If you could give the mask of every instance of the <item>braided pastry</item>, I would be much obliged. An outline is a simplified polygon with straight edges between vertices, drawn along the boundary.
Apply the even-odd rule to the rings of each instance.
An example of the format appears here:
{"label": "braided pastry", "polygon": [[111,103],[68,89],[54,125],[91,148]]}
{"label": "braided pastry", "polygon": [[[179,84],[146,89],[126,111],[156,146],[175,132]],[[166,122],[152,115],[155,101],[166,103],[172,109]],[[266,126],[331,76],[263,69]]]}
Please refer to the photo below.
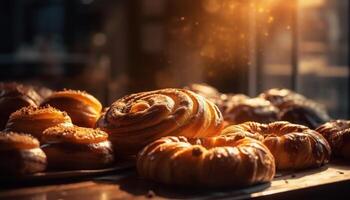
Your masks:
{"label": "braided pastry", "polygon": [[44,171],[46,168],[47,162],[45,153],[40,149],[38,140],[29,135],[12,132],[0,132],[0,160],[1,158],[0,167],[0,175],[19,175],[30,174]]}
{"label": "braided pastry", "polygon": [[21,132],[25,133],[30,134],[40,140],[43,132],[46,129],[58,125],[73,126],[70,117],[64,112],[62,112],[54,108],[49,106],[41,107],[36,107],[28,106],[30,107],[25,107],[11,114],[10,118],[6,124],[5,131],[10,131]]}
{"label": "braided pastry", "polygon": [[326,138],[330,145],[332,149],[333,155],[346,158],[346,159],[350,159],[350,120],[336,120],[334,121],[328,122],[322,125],[315,130],[319,132],[320,133]]}
{"label": "braided pastry", "polygon": [[10,114],[23,107],[30,106],[36,106],[40,103],[41,99],[41,98],[37,93],[32,87],[21,85],[23,84],[11,83],[0,83],[0,130],[2,130],[5,126],[7,121],[8,121]]}
{"label": "braided pastry", "polygon": [[239,134],[222,136],[198,139],[191,139],[181,136],[178,137],[170,136],[162,138],[148,145],[139,153],[137,161],[137,169],[139,174],[144,177],[152,180],[168,184],[187,186],[222,187],[234,186],[241,187],[263,182],[267,182],[273,179],[275,172],[275,163],[273,157],[267,148],[262,143],[257,140],[252,139]]}
{"label": "braided pastry", "polygon": [[62,90],[64,91],[55,92],[50,96],[43,101],[41,105],[49,105],[66,112],[71,117],[73,124],[83,127],[87,127],[91,128],[95,126],[97,119],[99,118],[102,107],[101,103],[93,96],[85,92],[73,90]]}
{"label": "braided pastry", "polygon": [[163,89],[154,91],[140,93],[129,95],[113,103],[97,122],[97,127],[109,133],[109,137],[114,145],[116,154],[125,155],[136,155],[138,151],[151,142],[164,136],[208,137],[216,135],[222,127],[222,117],[220,112],[216,106],[203,97],[185,89]]}
{"label": "braided pastry", "polygon": [[228,127],[222,134],[226,135],[242,133],[249,137],[252,137],[261,141],[266,145],[274,156],[276,161],[276,165],[277,169],[282,170],[302,169],[314,167],[318,167],[329,162],[331,151],[328,143],[324,137],[319,133],[301,125],[292,124],[288,122],[276,122],[268,124],[262,124],[254,122],[247,122],[242,124]]}

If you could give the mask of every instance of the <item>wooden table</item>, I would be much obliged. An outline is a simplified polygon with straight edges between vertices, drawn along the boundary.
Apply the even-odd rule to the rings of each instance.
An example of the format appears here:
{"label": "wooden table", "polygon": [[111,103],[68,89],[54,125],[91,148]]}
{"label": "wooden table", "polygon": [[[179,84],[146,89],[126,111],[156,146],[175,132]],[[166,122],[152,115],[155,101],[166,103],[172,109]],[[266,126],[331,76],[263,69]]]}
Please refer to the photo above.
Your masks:
{"label": "wooden table", "polygon": [[76,199],[83,200],[87,199],[98,200],[123,199],[171,199],[175,198],[188,199],[244,199],[248,198],[261,199],[310,199],[310,197],[317,197],[332,198],[341,196],[345,198],[350,196],[347,194],[350,189],[350,163],[334,163],[321,168],[295,173],[278,174],[272,183],[268,184],[263,184],[241,189],[220,189],[222,190],[180,188],[163,185],[147,181],[137,176],[134,169],[125,170],[115,174],[84,179],[57,182],[33,183],[21,185],[2,185],[0,191],[0,199],[4,199],[9,200],[13,199],[17,200],[28,199],[39,200],[56,199],[61,200]]}

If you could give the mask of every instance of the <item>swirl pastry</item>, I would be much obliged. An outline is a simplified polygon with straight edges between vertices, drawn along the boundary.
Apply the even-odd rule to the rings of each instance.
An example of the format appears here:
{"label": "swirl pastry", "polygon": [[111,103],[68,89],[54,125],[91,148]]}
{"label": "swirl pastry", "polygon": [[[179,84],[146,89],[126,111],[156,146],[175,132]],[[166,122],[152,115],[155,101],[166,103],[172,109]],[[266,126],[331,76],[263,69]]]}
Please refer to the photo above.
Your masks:
{"label": "swirl pastry", "polygon": [[5,125],[9,118],[10,114],[23,107],[30,106],[36,106],[40,103],[41,99],[40,97],[33,88],[19,84],[15,83],[0,83],[0,130],[4,129]]}
{"label": "swirl pastry", "polygon": [[67,112],[70,117],[71,117],[73,124],[83,127],[89,127],[91,128],[95,126],[96,122],[100,115],[102,108],[101,104],[96,98],[89,94],[85,92],[78,91],[72,90],[65,90],[63,91],[55,92],[50,96],[43,101],[41,105],[50,105],[60,110]]}
{"label": "swirl pastry", "polygon": [[38,140],[29,135],[12,132],[0,132],[0,160],[1,158],[0,167],[0,175],[22,175],[45,171],[47,162],[45,153],[40,149]]}
{"label": "swirl pastry", "polygon": [[334,120],[336,121],[331,121],[324,124],[317,128],[316,130],[320,133],[326,138],[330,145],[334,156],[342,157],[348,159],[350,159],[350,121],[348,120]]}
{"label": "swirl pastry", "polygon": [[216,135],[222,127],[222,117],[220,112],[216,106],[203,97],[185,89],[163,89],[154,91],[138,93],[127,96],[114,102],[98,121],[97,127],[107,132],[116,150],[114,151],[118,154],[127,156],[134,155],[145,146],[149,143],[164,136],[208,137]]}
{"label": "swirl pastry", "polygon": [[97,169],[105,167],[113,163],[114,159],[112,147],[111,143],[108,140],[108,134],[100,130],[73,126],[69,127],[59,126],[55,126],[45,130],[42,137],[42,142],[45,144],[41,147],[48,157],[49,168],[60,169]]}
{"label": "swirl pastry", "polygon": [[64,112],[62,112],[54,108],[49,106],[41,107],[36,107],[28,106],[30,107],[25,107],[11,114],[10,118],[6,124],[5,131],[23,132],[24,133],[30,134],[40,140],[43,132],[46,129],[60,124],[66,126],[73,126],[70,117]]}
{"label": "swirl pastry", "polygon": [[237,99],[232,99],[228,107],[223,114],[225,120],[231,124],[237,124],[249,121],[254,121],[262,123],[267,123],[272,122],[277,120],[279,110],[274,106],[270,102],[260,98],[255,98],[247,99],[242,96],[237,96]]}
{"label": "swirl pastry", "polygon": [[152,180],[168,184],[187,186],[222,187],[234,186],[241,187],[269,181],[273,179],[275,172],[275,164],[274,159],[267,147],[257,140],[246,137],[244,135],[234,134],[236,135],[221,136],[197,139],[191,139],[181,136],[177,137],[173,136],[164,137],[146,146],[139,154],[137,160],[137,169],[139,174],[144,177]]}
{"label": "swirl pastry", "polygon": [[329,144],[321,134],[306,127],[301,125],[292,124],[288,122],[276,122],[268,124],[262,124],[254,122],[248,122],[241,124],[227,127],[222,134],[227,135],[239,133],[262,141],[269,149],[275,158],[277,170],[287,170],[302,169],[314,167],[318,167],[329,162],[331,151]]}

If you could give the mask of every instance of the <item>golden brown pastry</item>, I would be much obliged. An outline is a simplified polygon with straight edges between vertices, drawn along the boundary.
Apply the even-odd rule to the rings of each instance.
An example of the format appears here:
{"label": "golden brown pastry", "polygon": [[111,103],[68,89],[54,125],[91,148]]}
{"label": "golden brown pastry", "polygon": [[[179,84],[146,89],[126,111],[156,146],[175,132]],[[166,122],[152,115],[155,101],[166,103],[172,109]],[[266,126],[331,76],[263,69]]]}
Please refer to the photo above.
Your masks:
{"label": "golden brown pastry", "polygon": [[88,128],[78,127],[77,126],[71,127],[57,126],[46,129],[43,134],[42,141],[44,145],[41,147],[48,157],[49,168],[54,169],[74,169],[78,170],[87,169],[97,169],[106,167],[112,164],[114,160],[112,145],[108,140],[108,134],[100,130]]}
{"label": "golden brown pastry", "polygon": [[10,118],[6,124],[5,131],[23,132],[24,133],[30,134],[40,140],[43,132],[46,129],[60,124],[66,126],[73,126],[70,117],[66,113],[49,106],[41,107],[36,107],[28,106],[30,107],[25,107],[11,114]]}
{"label": "golden brown pastry", "polygon": [[268,101],[261,98],[252,98],[248,99],[241,95],[234,99],[233,97],[227,108],[223,114],[225,120],[231,124],[237,124],[249,121],[253,121],[263,123],[267,123],[277,121],[278,114],[279,110]]}
{"label": "golden brown pastry", "polygon": [[83,127],[87,127],[91,128],[95,126],[96,122],[100,115],[102,108],[101,104],[96,98],[89,94],[85,92],[73,90],[62,90],[64,91],[55,92],[50,96],[43,101],[41,105],[49,105],[63,111],[67,112],[70,117],[75,125]]}
{"label": "golden brown pastry", "polygon": [[30,106],[36,106],[40,103],[41,99],[41,98],[36,92],[34,89],[28,86],[25,86],[21,84],[13,83],[0,83],[0,130],[4,129],[5,125],[9,118],[10,114],[23,107]]}
{"label": "golden brown pastry", "polygon": [[268,124],[262,124],[254,122],[248,122],[241,124],[228,127],[221,133],[224,135],[237,134],[235,133],[245,134],[246,136],[261,140],[269,149],[275,158],[277,170],[291,170],[302,169],[321,166],[329,162],[329,159],[331,154],[331,150],[329,145],[325,138],[319,133],[301,125],[292,124],[288,122],[276,122]]}
{"label": "golden brown pastry", "polygon": [[275,106],[279,108],[281,108],[281,105],[287,103],[285,102],[300,100],[304,100],[307,98],[302,95],[288,89],[284,89],[272,88],[274,89],[270,89],[264,92],[259,95],[260,98],[263,98],[269,101]]}
{"label": "golden brown pastry", "polygon": [[336,121],[331,121],[324,124],[317,128],[316,130],[320,133],[326,138],[330,145],[332,149],[333,155],[338,157],[342,157],[346,159],[350,159],[350,120],[334,120]]}
{"label": "golden brown pastry", "polygon": [[45,153],[41,150],[39,144],[38,140],[29,135],[12,132],[0,132],[0,176],[19,175],[31,174],[44,171],[46,168],[47,162]]}
{"label": "golden brown pastry", "polygon": [[110,139],[114,145],[116,154],[126,156],[135,155],[145,146],[149,143],[164,136],[208,137],[217,135],[222,127],[222,117],[220,112],[216,106],[203,97],[185,89],[163,89],[154,91],[140,93],[129,95],[114,102],[98,121],[97,126],[108,133]]}
{"label": "golden brown pastry", "polygon": [[234,135],[220,136],[208,138],[194,139],[189,139],[182,136],[178,137],[170,136],[162,138],[148,145],[139,153],[137,161],[137,169],[139,174],[148,179],[163,183],[183,186],[202,187],[241,187],[269,181],[273,179],[275,172],[275,164],[274,159],[267,147],[257,140],[251,139],[239,133]]}

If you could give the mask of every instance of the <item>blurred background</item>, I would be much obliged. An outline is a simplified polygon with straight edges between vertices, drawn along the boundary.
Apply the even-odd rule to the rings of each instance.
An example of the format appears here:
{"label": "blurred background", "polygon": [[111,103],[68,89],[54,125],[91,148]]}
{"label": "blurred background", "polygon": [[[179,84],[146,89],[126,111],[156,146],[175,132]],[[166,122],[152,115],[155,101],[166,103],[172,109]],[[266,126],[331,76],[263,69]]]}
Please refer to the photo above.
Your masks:
{"label": "blurred background", "polygon": [[276,87],[293,89],[321,103],[325,104],[333,117],[349,119],[349,0],[175,0],[10,0],[1,0],[0,5],[0,81],[16,81],[46,86],[55,89],[69,88],[85,90],[95,95],[106,105],[128,93],[167,87],[181,87],[196,82],[203,82],[213,85],[223,92],[244,93],[253,96],[267,89]]}

